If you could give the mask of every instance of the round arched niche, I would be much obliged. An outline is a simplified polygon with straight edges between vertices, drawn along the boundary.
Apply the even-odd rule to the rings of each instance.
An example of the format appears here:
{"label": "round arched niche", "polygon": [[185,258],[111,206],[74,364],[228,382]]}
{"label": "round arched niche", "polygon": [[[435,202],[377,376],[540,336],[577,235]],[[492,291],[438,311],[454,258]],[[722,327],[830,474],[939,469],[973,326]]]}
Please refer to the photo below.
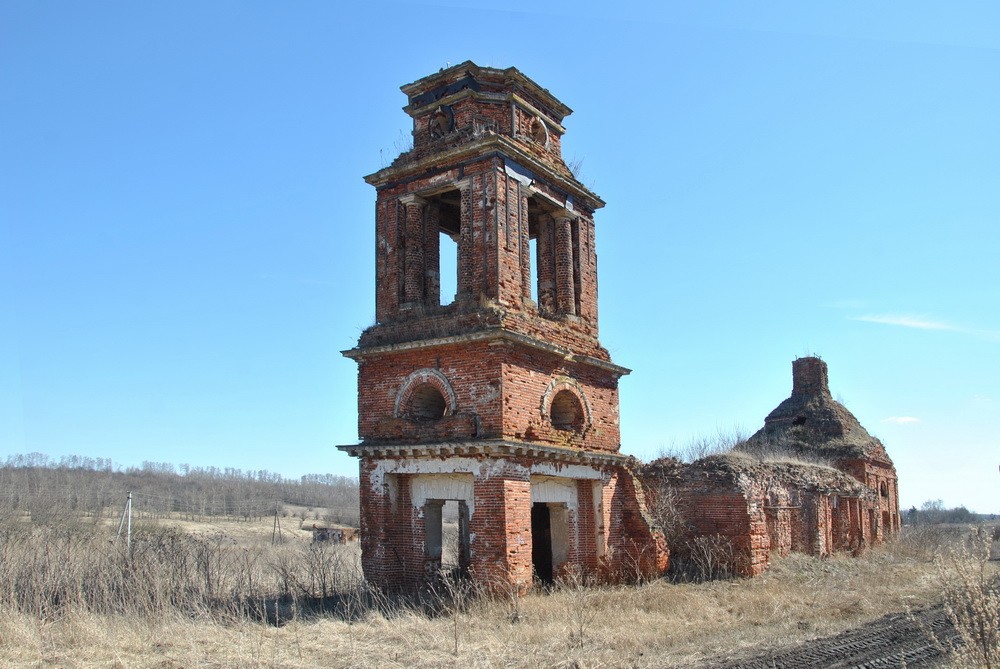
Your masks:
{"label": "round arched niche", "polygon": [[421,421],[433,421],[454,414],[456,410],[456,398],[455,393],[448,379],[437,369],[426,368],[413,372],[404,380],[396,397],[394,412],[395,417]]}
{"label": "round arched niche", "polygon": [[532,139],[544,148],[548,149],[550,145],[550,137],[548,128],[545,122],[541,117],[536,115],[529,123],[529,134]]}
{"label": "round arched niche", "polygon": [[542,418],[553,426],[556,430],[575,433],[582,433],[590,426],[591,420],[590,408],[582,389],[574,380],[565,378],[557,378],[550,383],[543,396],[541,406]]}

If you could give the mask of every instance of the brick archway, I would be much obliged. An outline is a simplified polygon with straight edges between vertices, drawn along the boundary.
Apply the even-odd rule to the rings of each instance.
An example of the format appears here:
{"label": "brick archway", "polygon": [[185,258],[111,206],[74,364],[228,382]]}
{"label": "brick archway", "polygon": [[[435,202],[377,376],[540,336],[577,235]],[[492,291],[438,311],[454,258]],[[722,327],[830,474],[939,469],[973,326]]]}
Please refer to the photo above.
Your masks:
{"label": "brick archway", "polygon": [[[396,418],[416,416],[424,418],[437,418],[454,415],[457,409],[457,400],[455,392],[446,376],[437,369],[427,368],[413,371],[403,382],[396,396],[394,412]],[[421,407],[414,407],[417,402]]]}

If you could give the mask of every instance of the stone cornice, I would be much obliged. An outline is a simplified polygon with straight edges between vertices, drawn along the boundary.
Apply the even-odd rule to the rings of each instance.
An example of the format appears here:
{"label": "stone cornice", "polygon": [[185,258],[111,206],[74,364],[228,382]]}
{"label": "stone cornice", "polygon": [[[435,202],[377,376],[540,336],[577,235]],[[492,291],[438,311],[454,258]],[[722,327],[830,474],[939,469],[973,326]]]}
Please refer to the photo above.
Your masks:
{"label": "stone cornice", "polygon": [[614,374],[620,377],[629,374],[632,370],[607,361],[592,357],[575,353],[569,349],[543,340],[502,328],[490,328],[471,333],[376,346],[355,348],[342,351],[343,356],[356,360],[361,360],[369,357],[395,354],[409,351],[463,343],[500,340],[543,351],[576,363],[592,366]]}
{"label": "stone cornice", "polygon": [[471,456],[539,458],[543,460],[571,464],[604,465],[624,465],[630,460],[629,456],[618,453],[586,450],[566,447],[497,439],[426,444],[368,444],[338,445],[338,449],[354,457],[393,458]]}
{"label": "stone cornice", "polygon": [[[504,81],[508,86],[520,88],[528,95],[536,98],[544,105],[549,106],[558,117],[557,121],[561,122],[562,118],[571,114],[572,110],[544,88],[516,68],[494,68],[478,65],[471,61],[466,61],[400,87],[400,90],[410,99],[421,92],[430,90],[447,82],[460,80],[464,73],[483,80]],[[410,113],[414,113],[409,104],[403,109]],[[435,103],[428,103],[425,107]]]}
{"label": "stone cornice", "polygon": [[520,146],[520,142],[505,135],[488,133],[442,152],[432,152],[423,158],[397,166],[389,166],[364,177],[365,181],[378,189],[401,182],[458,167],[460,163],[475,159],[489,158],[491,151],[496,152],[500,158],[508,157],[539,175],[556,187],[564,191],[593,211],[606,205],[601,198],[574,179],[563,176]]}

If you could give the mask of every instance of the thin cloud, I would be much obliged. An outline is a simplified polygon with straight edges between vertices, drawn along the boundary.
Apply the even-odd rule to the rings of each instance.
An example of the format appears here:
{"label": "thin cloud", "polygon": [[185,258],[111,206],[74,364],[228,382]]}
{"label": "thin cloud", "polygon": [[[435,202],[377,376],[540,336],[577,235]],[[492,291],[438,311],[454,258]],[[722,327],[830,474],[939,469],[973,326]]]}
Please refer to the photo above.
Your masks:
{"label": "thin cloud", "polygon": [[908,424],[919,423],[920,419],[910,416],[894,416],[883,419],[881,422],[883,423],[904,424]]}
{"label": "thin cloud", "polygon": [[861,321],[917,329],[929,330],[962,331],[962,329],[950,324],[931,320],[921,317],[908,315],[886,314],[884,315],[869,315],[854,317],[851,320]]}

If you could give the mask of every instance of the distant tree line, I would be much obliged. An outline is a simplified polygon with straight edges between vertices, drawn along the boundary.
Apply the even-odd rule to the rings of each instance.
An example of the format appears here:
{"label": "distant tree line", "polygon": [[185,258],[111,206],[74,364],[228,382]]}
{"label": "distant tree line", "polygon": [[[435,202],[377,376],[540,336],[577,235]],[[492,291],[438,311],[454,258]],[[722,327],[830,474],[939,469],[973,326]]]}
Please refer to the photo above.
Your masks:
{"label": "distant tree line", "polygon": [[945,508],[942,500],[928,500],[922,504],[920,508],[912,507],[904,514],[904,522],[909,525],[923,525],[953,523],[973,523],[985,520],[993,520],[998,517],[994,514],[979,514],[969,511],[966,507],[962,506],[951,508]]}
{"label": "distant tree line", "polygon": [[272,515],[287,505],[326,509],[327,520],[354,525],[358,517],[358,482],[355,478],[328,474],[309,474],[294,480],[266,470],[244,470],[236,468],[200,467],[146,461],[139,467],[116,468],[110,459],[67,455],[56,460],[39,453],[9,455],[0,468],[0,516],[30,516],[32,521],[48,522],[62,515],[75,518],[88,517],[96,522],[120,510],[129,491],[133,492],[133,509],[141,515],[197,518],[224,517],[251,520]]}

